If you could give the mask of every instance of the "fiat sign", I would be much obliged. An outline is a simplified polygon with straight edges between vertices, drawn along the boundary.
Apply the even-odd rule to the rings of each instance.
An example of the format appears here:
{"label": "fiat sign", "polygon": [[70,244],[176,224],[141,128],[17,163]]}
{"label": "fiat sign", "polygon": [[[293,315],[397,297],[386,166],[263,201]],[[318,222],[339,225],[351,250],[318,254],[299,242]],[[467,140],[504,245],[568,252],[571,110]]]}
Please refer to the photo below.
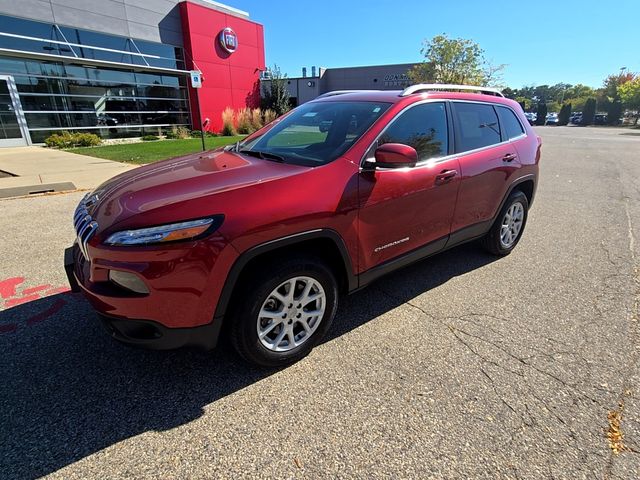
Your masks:
{"label": "fiat sign", "polygon": [[222,48],[227,52],[231,54],[236,51],[238,43],[236,34],[231,28],[227,27],[220,32],[219,37],[219,41]]}

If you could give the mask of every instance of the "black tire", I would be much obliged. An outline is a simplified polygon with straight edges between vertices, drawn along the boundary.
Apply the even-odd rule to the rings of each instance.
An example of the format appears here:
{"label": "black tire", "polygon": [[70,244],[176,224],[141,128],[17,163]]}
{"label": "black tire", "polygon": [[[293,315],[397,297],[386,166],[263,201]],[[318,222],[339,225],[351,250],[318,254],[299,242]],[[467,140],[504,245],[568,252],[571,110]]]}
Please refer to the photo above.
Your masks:
{"label": "black tire", "polygon": [[[509,254],[518,244],[523,233],[526,225],[528,214],[529,204],[526,195],[522,192],[518,190],[511,193],[497,217],[489,232],[479,241],[484,249],[493,254],[499,256],[504,256]],[[500,237],[502,224],[506,214],[513,205],[519,202],[524,208],[524,213],[522,221],[522,225],[513,243],[506,247],[501,241]]]}
{"label": "black tire", "polygon": [[[334,273],[322,260],[311,256],[300,255],[288,259],[261,264],[252,270],[237,292],[231,317],[226,320],[231,324],[229,329],[230,341],[237,353],[247,362],[264,367],[281,367],[295,362],[307,355],[322,339],[331,325],[337,309],[338,301],[338,286]],[[320,283],[325,294],[325,310],[316,328],[302,344],[284,352],[278,352],[268,349],[259,339],[257,328],[258,319],[261,308],[272,292],[281,284],[295,277],[308,277]],[[303,328],[294,322],[293,328]]]}

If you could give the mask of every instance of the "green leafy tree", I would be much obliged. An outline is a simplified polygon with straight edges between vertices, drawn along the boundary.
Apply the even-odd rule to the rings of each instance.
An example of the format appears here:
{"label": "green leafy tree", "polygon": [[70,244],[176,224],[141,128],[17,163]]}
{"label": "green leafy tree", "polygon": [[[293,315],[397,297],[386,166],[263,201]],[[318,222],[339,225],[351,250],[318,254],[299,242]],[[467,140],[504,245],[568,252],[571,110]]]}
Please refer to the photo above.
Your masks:
{"label": "green leafy tree", "polygon": [[632,110],[636,110],[635,119],[635,125],[637,125],[640,117],[640,76],[638,76],[630,81],[624,83],[618,87],[618,91],[620,99],[624,107]]}
{"label": "green leafy tree", "polygon": [[506,65],[495,65],[485,60],[483,56],[484,52],[477,43],[469,39],[457,38],[449,38],[445,33],[424,41],[421,53],[424,57],[424,61],[410,70],[408,74],[411,80],[416,83],[431,82],[437,83],[466,84],[489,86],[499,85],[502,81],[501,75]]}
{"label": "green leafy tree", "polygon": [[287,87],[287,78],[286,74],[282,74],[278,66],[274,64],[273,68],[269,69],[271,76],[268,86],[264,85],[261,103],[262,110],[274,110],[278,116],[282,115],[290,110],[290,96]]}
{"label": "green leafy tree", "polygon": [[569,122],[572,106],[570,103],[567,103],[563,104],[560,110],[558,117],[558,125],[565,126],[569,123]]}
{"label": "green leafy tree", "polygon": [[538,104],[537,109],[536,125],[540,126],[545,125],[547,113],[548,113],[548,109],[546,103],[543,102]]}
{"label": "green leafy tree", "polygon": [[618,87],[623,84],[628,82],[634,80],[636,74],[630,73],[622,73],[610,75],[604,80],[603,85],[603,90],[605,95],[609,97],[612,101],[620,98],[619,97]]}
{"label": "green leafy tree", "polygon": [[614,126],[620,124],[620,119],[623,113],[623,106],[621,100],[615,100],[609,103],[607,110],[607,124]]}
{"label": "green leafy tree", "polygon": [[514,99],[519,103],[520,103],[523,108],[524,111],[531,111],[534,104],[532,100],[532,99],[524,97],[525,96],[518,96]]}
{"label": "green leafy tree", "polygon": [[596,112],[596,99],[592,97],[587,100],[584,107],[583,111],[581,125],[593,125],[594,119]]}

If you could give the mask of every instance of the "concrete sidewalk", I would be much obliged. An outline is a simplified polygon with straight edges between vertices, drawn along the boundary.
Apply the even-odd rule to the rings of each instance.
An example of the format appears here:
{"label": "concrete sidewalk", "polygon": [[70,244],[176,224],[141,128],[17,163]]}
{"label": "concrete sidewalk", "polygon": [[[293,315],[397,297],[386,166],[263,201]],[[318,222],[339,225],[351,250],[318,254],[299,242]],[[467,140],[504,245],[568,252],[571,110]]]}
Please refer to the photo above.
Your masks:
{"label": "concrete sidewalk", "polygon": [[[7,172],[15,176],[0,178],[0,197],[14,196],[18,192],[24,189],[24,194],[41,189],[43,185],[50,186],[56,184],[68,184],[62,189],[85,189],[94,188],[106,180],[135,166],[117,162],[41,147],[0,148],[0,171]],[[75,188],[69,188],[69,183]]]}

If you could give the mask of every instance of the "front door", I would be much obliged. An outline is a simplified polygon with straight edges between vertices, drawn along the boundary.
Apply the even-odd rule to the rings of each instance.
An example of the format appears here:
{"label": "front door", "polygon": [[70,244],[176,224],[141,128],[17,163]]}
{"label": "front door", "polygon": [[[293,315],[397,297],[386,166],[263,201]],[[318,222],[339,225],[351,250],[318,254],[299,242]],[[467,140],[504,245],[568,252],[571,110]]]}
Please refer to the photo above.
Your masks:
{"label": "front door", "polygon": [[21,107],[14,80],[9,76],[0,76],[0,147],[11,147],[28,145],[28,132],[26,128],[26,121]]}
{"label": "front door", "polygon": [[359,194],[360,198],[359,223],[360,255],[359,271],[363,272],[382,263],[438,240],[445,242],[449,234],[460,180],[458,159],[449,157],[449,144],[446,106],[444,102],[429,102],[415,105],[398,116],[381,135],[367,155],[368,161],[377,146],[386,143],[398,143],[413,146],[418,153],[418,164],[411,168],[365,170],[361,172],[359,182]]}

